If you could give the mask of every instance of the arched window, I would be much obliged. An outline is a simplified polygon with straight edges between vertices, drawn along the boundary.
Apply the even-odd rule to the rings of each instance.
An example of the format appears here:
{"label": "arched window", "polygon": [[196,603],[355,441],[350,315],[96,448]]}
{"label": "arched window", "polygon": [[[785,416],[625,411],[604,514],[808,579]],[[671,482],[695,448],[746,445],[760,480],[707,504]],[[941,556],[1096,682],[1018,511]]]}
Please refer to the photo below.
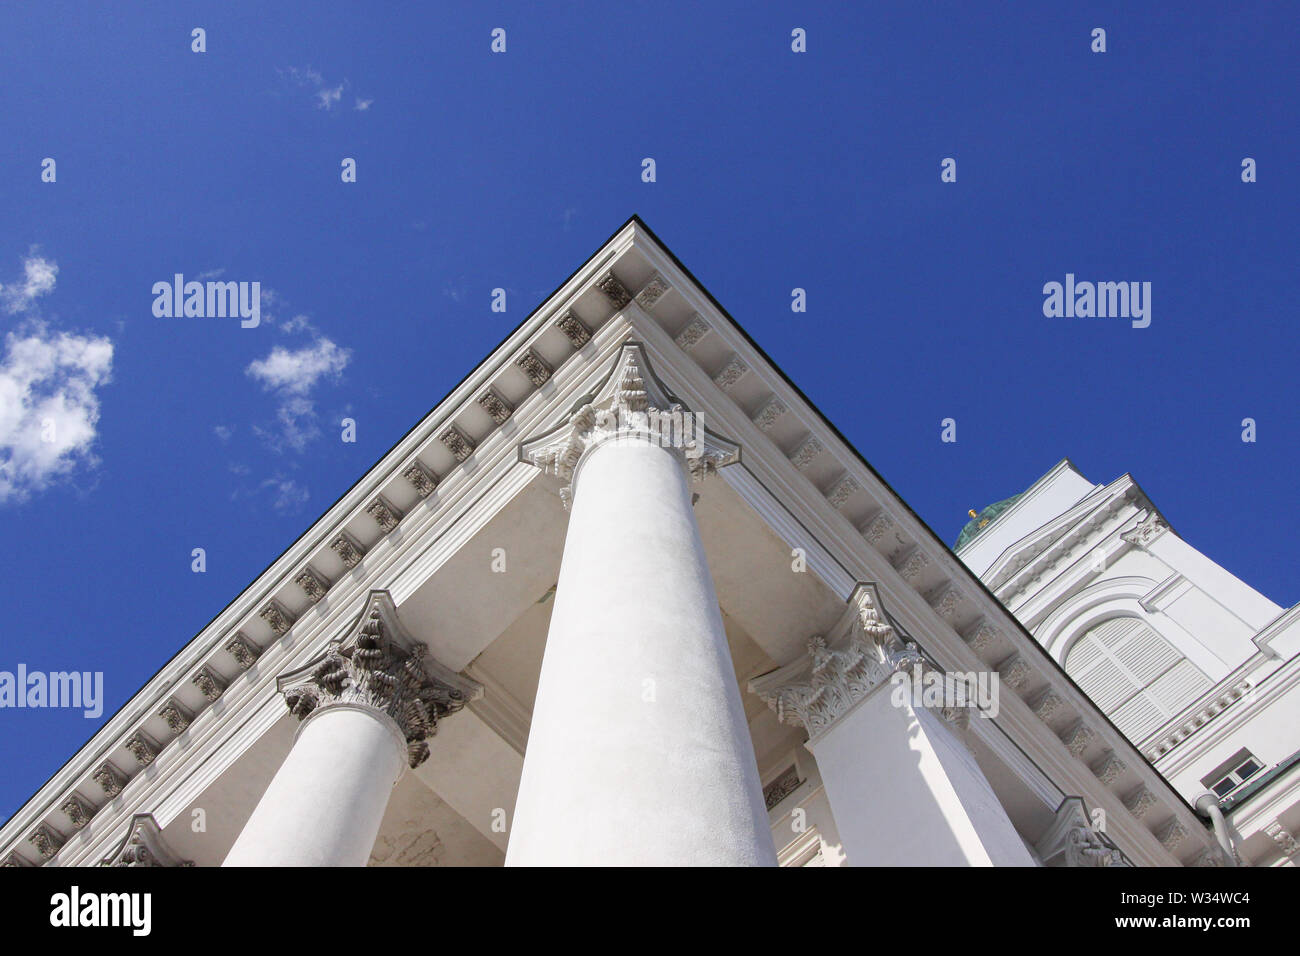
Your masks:
{"label": "arched window", "polygon": [[1065,670],[1128,738],[1137,744],[1210,688],[1214,683],[1172,645],[1138,617],[1115,617],[1092,627],[1075,641],[1064,660]]}

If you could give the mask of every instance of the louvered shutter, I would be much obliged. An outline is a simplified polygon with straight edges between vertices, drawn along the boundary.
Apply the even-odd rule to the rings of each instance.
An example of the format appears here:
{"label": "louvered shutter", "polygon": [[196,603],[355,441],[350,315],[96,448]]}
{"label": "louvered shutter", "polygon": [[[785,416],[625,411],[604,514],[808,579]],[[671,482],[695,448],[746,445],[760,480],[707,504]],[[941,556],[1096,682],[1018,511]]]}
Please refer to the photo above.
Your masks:
{"label": "louvered shutter", "polygon": [[1076,641],[1066,658],[1065,669],[1089,696],[1131,740],[1138,743],[1212,686],[1212,681],[1142,619],[1134,617],[1116,617],[1094,626]]}

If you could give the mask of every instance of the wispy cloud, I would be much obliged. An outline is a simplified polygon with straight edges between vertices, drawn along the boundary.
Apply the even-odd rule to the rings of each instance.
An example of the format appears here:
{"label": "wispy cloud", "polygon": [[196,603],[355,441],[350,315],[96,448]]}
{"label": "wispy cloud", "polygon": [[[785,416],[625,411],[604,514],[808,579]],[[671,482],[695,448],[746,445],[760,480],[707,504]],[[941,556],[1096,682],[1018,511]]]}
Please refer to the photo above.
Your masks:
{"label": "wispy cloud", "polygon": [[[285,68],[281,68],[278,72],[296,86],[310,92],[318,109],[329,111],[341,102],[345,91],[351,89],[349,81],[345,79],[336,84],[329,83],[319,71],[310,67],[303,68],[290,66]],[[369,109],[374,100],[354,96],[354,110],[365,111]]]}
{"label": "wispy cloud", "polygon": [[[282,514],[293,514],[299,512],[310,499],[310,491],[297,481],[285,474],[278,472],[255,485],[240,484],[230,493],[230,500],[234,501],[269,496],[272,509]],[[252,469],[241,463],[230,463],[229,469],[235,476],[246,477]]]}
{"label": "wispy cloud", "polygon": [[[98,389],[110,380],[114,345],[108,338],[53,330],[44,322],[29,314],[21,327],[6,334],[4,354],[0,362],[0,503],[24,500],[80,466],[93,467],[98,461],[93,452],[100,412]],[[23,260],[24,279],[0,288],[0,297],[11,314],[26,312],[36,299],[53,291],[59,267],[52,261],[34,255]]]}
{"label": "wispy cloud", "polygon": [[284,514],[289,514],[299,512],[310,498],[310,491],[293,479],[278,475],[262,482],[260,489],[264,491],[270,491],[273,495],[272,507],[278,512]]}
{"label": "wispy cloud", "polygon": [[265,391],[274,393],[278,399],[275,423],[271,426],[254,426],[254,431],[276,451],[288,449],[300,451],[320,435],[317,412],[310,394],[319,382],[327,380],[337,381],[351,359],[351,351],[324,337],[318,337],[312,344],[298,349],[275,346],[268,355],[251,363],[246,369],[246,374],[261,384]]}

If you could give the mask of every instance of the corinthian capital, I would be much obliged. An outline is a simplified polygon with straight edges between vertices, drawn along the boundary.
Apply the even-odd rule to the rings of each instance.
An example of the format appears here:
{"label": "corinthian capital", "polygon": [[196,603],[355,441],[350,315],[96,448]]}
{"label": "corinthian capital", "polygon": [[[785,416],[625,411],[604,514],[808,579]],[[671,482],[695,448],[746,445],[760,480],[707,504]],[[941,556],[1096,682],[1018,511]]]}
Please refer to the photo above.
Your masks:
{"label": "corinthian capital", "polygon": [[395,721],[407,741],[409,765],[414,768],[430,755],[425,739],[435,733],[438,720],[456,712],[483,693],[479,684],[448,669],[426,656],[426,645],[410,639],[400,625],[393,602],[387,591],[371,591],[359,620],[343,638],[331,644],[324,654],[305,666],[278,679],[277,686],[291,710],[301,721],[322,708],[340,704],[358,705],[381,712]]}
{"label": "corinthian capital", "polygon": [[782,722],[803,726],[814,739],[855,704],[900,671],[929,665],[917,645],[901,636],[883,611],[875,584],[859,584],[850,598],[846,610],[829,638],[817,634],[809,641],[807,656],[751,681],[748,687],[772,708]]}
{"label": "corinthian capital", "polygon": [[701,416],[689,409],[654,375],[642,344],[630,341],[623,346],[607,379],[598,390],[582,399],[563,423],[545,434],[519,445],[519,458],[566,483],[561,495],[566,507],[571,503],[572,489],[583,455],[590,449],[607,442],[645,442],[669,449],[680,455],[692,479],[699,480],[740,458],[740,446],[705,429]]}

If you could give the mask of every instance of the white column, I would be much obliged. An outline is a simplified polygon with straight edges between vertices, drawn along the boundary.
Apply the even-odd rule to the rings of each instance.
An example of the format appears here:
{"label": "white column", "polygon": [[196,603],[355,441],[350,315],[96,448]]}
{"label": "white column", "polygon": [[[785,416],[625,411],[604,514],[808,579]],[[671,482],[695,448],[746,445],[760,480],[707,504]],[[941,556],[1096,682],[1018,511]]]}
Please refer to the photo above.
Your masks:
{"label": "white column", "polygon": [[276,685],[300,723],[292,748],[225,859],[223,866],[364,866],[368,860],[393,787],[407,766],[416,767],[430,755],[425,739],[434,732],[437,721],[458,710],[482,692],[478,685],[426,658],[425,647],[405,635],[388,592],[372,590],[355,629],[316,660],[280,678]]}
{"label": "white column", "polygon": [[395,721],[373,708],[344,704],[326,706],[307,717],[300,726],[294,745],[226,858],[224,866],[363,866],[368,861],[393,786],[406,767],[407,745]]}
{"label": "white column", "polygon": [[937,712],[892,699],[892,687],[886,684],[876,689],[807,746],[816,757],[849,865],[892,866],[1030,866],[1033,861],[971,753]]}
{"label": "white column", "polygon": [[735,448],[698,432],[686,449],[647,426],[647,415],[671,405],[648,369],[638,345],[625,346],[603,401],[598,396],[562,430],[524,446],[525,457],[572,480],[572,509],[506,859],[507,865],[772,865],[775,856],[752,747],[714,587],[694,517],[687,475],[734,459]]}
{"label": "white column", "polygon": [[970,716],[966,708],[929,709],[913,703],[913,693],[894,686],[897,679],[929,668],[916,645],[899,636],[882,610],[875,585],[859,584],[829,640],[818,634],[809,642],[810,656],[750,682],[750,687],[775,709],[780,720],[805,727],[809,734],[808,749],[815,755],[848,865],[893,866],[948,866],[1033,865],[1033,860],[983,773],[944,711],[959,725]]}

